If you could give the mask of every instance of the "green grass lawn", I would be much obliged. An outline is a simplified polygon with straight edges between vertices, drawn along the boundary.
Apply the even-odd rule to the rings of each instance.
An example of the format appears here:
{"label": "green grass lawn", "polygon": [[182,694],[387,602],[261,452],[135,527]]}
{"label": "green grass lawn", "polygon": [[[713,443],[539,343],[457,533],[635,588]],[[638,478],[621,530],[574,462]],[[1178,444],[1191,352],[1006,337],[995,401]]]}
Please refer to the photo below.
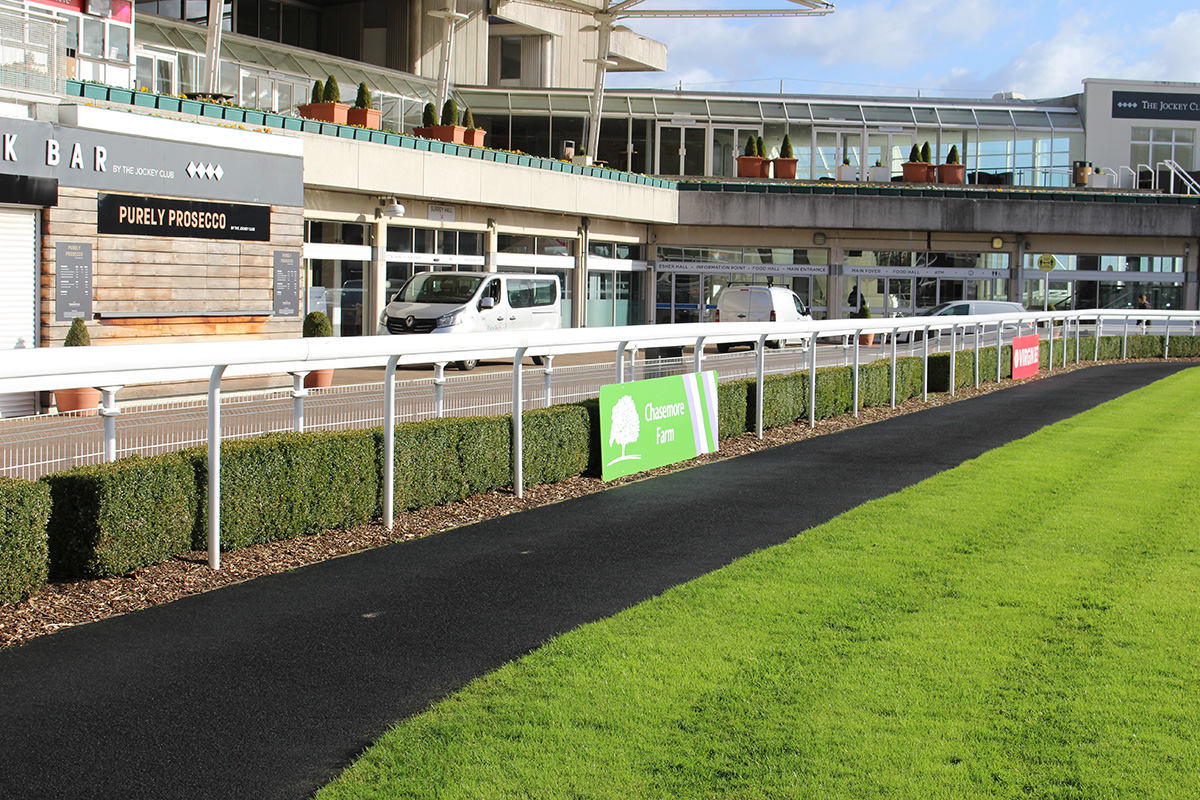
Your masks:
{"label": "green grass lawn", "polygon": [[398,726],[323,792],[319,798],[964,798],[1200,798],[1200,369],[1192,369],[866,506],[608,620],[577,629]]}

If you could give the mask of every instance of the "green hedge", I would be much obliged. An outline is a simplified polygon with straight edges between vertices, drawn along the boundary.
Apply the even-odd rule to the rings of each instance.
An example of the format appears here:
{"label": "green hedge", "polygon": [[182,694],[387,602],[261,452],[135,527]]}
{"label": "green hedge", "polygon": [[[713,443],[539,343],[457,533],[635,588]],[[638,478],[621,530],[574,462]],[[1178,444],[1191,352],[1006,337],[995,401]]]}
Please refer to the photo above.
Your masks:
{"label": "green hedge", "polygon": [[178,453],[148,458],[132,456],[109,464],[81,467],[41,478],[49,486],[52,506],[47,528],[51,574],[73,577],[98,577],[121,575],[191,549],[190,534],[195,522],[196,492],[190,463]]}
{"label": "green hedge", "polygon": [[[221,453],[221,549],[228,550],[333,529],[342,529],[367,522],[379,512],[379,472],[375,430],[356,430],[318,433],[280,433],[222,443]],[[192,467],[197,502],[194,528],[189,528],[192,549],[207,548],[208,463],[206,446],[184,452]]]}
{"label": "green hedge", "polygon": [[48,558],[47,527],[51,506],[50,485],[43,483],[0,477],[0,604],[11,604],[23,600],[44,584],[48,576]]}
{"label": "green hedge", "polygon": [[[513,485],[511,457],[512,423],[511,414],[493,417],[456,417],[418,421],[397,426],[395,441],[395,486],[394,509],[398,511],[454,502],[473,495]],[[598,402],[590,408],[585,404],[574,404],[524,412],[522,419],[523,455],[522,468],[525,485],[555,482],[587,471],[594,452],[598,466],[598,450],[592,446],[592,438],[599,439]],[[374,431],[382,454],[382,428]]]}

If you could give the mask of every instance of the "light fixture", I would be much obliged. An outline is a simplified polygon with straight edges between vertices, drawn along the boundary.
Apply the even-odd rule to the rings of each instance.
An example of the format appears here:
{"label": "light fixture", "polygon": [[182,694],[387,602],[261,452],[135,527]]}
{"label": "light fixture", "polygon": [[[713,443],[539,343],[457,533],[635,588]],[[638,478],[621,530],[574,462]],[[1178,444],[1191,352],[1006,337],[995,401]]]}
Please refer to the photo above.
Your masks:
{"label": "light fixture", "polygon": [[1002,238],[998,236],[992,238],[991,245],[993,249],[1000,249],[1003,247],[1004,243]]}
{"label": "light fixture", "polygon": [[380,203],[382,212],[382,216],[392,218],[404,217],[406,211],[405,206],[401,204],[394,198],[381,198]]}
{"label": "light fixture", "polygon": [[814,234],[813,238],[814,244],[820,245],[825,243],[826,239],[825,234],[819,232]]}

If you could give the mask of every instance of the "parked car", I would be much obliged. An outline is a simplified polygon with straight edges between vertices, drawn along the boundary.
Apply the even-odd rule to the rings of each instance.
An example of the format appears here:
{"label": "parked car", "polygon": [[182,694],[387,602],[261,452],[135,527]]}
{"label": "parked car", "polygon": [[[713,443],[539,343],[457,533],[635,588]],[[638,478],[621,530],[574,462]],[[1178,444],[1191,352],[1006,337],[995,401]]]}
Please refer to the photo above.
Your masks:
{"label": "parked car", "polygon": [[[782,322],[811,321],[811,317],[802,300],[790,289],[777,286],[750,286],[732,285],[724,288],[717,297],[716,322]],[[736,346],[756,347],[754,341],[717,344],[717,351],[723,353]],[[786,343],[798,343],[807,344],[808,336],[790,340],[767,340],[767,346],[777,348]]]}
{"label": "parked car", "polygon": [[[918,317],[967,316],[995,314],[1005,314],[1014,315],[1027,313],[1026,308],[1021,304],[1016,302],[983,300],[961,300],[945,302],[919,313]],[[904,342],[911,341],[909,333],[899,333],[897,341]],[[923,331],[912,331],[911,340],[920,340],[923,336]]]}
{"label": "parked car", "polygon": [[[561,295],[558,277],[553,275],[470,272],[427,272],[414,275],[389,302],[380,318],[378,332],[382,334],[448,334],[468,332],[554,329],[561,327]],[[477,360],[456,361],[459,370],[470,370],[476,366]],[[542,364],[541,357],[533,357],[534,364]]]}

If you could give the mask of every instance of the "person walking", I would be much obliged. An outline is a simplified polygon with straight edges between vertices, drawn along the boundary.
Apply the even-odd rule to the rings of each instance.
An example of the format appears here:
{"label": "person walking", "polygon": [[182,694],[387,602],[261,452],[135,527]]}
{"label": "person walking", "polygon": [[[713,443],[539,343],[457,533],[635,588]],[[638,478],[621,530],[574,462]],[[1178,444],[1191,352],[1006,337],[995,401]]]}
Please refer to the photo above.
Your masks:
{"label": "person walking", "polygon": [[[1143,293],[1138,297],[1137,308],[1140,310],[1149,310],[1153,308],[1148,299],[1147,295]],[[1139,321],[1139,325],[1144,331],[1148,331],[1150,323],[1150,319],[1143,319]]]}

